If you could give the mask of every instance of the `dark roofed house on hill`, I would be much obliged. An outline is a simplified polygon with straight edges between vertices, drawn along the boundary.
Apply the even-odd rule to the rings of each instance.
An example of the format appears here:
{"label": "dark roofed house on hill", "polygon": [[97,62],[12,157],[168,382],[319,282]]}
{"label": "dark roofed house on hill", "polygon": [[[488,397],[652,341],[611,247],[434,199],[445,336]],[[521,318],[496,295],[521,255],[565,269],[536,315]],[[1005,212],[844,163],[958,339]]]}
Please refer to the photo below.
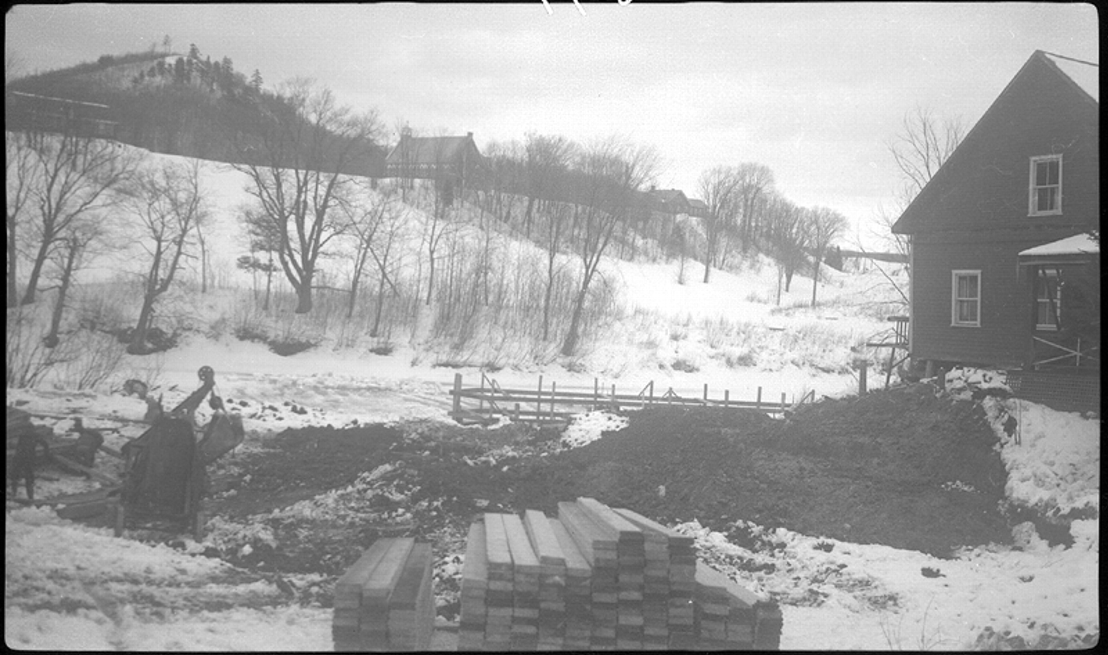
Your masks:
{"label": "dark roofed house on hill", "polygon": [[913,359],[941,369],[958,363],[1010,370],[1009,377],[1064,371],[1098,373],[1100,352],[1099,255],[1099,235],[1099,66],[1036,50],[892,228],[895,233],[910,235],[911,297],[910,348]]}
{"label": "dark roofed house on hill", "polygon": [[689,210],[688,200],[682,191],[674,189],[654,189],[649,192],[657,210],[672,215],[687,214]]}
{"label": "dark roofed house on hill", "polygon": [[413,188],[413,180],[433,180],[436,185],[444,185],[452,189],[463,189],[471,187],[478,170],[484,167],[484,159],[475,144],[472,131],[462,136],[413,137],[409,129],[402,132],[399,142],[387,156],[385,163],[387,177],[394,178],[405,188]]}

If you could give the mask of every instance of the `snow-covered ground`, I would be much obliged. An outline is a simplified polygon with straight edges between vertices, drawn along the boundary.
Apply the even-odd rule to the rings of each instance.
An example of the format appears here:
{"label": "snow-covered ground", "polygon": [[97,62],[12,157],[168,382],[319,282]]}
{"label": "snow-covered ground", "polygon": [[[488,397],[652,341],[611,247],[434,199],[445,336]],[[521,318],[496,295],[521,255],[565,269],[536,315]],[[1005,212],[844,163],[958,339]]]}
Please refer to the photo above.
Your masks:
{"label": "snow-covered ground", "polygon": [[[1012,399],[987,401],[987,411],[1001,442],[1001,454],[1009,473],[1008,497],[1058,513],[1083,511],[1088,518],[1073,522],[1074,545],[1050,548],[1028,524],[1020,527],[1016,547],[977,547],[949,560],[883,546],[854,544],[779,530],[769,533],[751,524],[750,530],[777,548],[749,551],[691,521],[676,528],[695,537],[703,559],[752,588],[781,598],[785,622],[781,646],[788,649],[986,649],[1012,645],[1087,646],[1099,631],[1099,421]],[[313,604],[304,607],[284,600],[275,580],[165,546],[113,538],[111,532],[58,519],[50,510],[21,508],[9,501],[6,516],[5,644],[20,649],[225,650],[331,650],[330,611]],[[221,383],[226,397],[275,401],[295,392],[318,408],[308,415],[291,414],[306,423],[441,415],[435,391],[415,382],[384,384],[325,373],[326,361],[306,375],[273,372],[260,365],[253,375],[231,376]],[[11,390],[9,400],[28,401],[25,407],[58,415],[94,410],[104,416],[139,418],[143,408],[137,399],[93,394],[55,394]],[[618,418],[598,411],[579,418],[565,432],[564,446],[579,446],[620,425]],[[288,426],[271,415],[249,420],[248,429],[262,433]],[[1019,440],[1004,429],[1008,415],[1022,417]],[[45,495],[67,492],[46,482],[40,488]],[[68,419],[58,419],[56,429],[65,430]],[[185,552],[201,551],[202,545],[192,544]]]}
{"label": "snow-covered ground", "polygon": [[[1082,635],[1099,634],[1099,499],[1100,421],[1023,402],[990,398],[985,407],[1002,442],[1001,456],[1009,472],[1009,499],[1073,519],[1074,546],[1050,548],[1024,524],[1015,548],[978,548],[950,561],[882,546],[852,544],[781,531],[762,536],[781,548],[751,553],[691,521],[678,528],[696,536],[703,557],[751,587],[783,598],[783,649],[957,649],[1011,645],[1079,645]],[[888,326],[878,309],[895,296],[876,272],[856,276],[829,271],[819,290],[820,307],[808,310],[812,281],[799,275],[776,307],[777,270],[764,260],[751,260],[738,272],[713,271],[711,284],[700,283],[701,265],[688,261],[687,284],[678,284],[677,263],[607,262],[602,275],[619,293],[623,312],[579,360],[544,366],[509,366],[491,375],[504,388],[557,384],[557,388],[637,393],[652,381],[656,392],[699,397],[707,384],[710,397],[752,400],[760,390],[767,401],[852,393],[858,384],[848,365],[857,356],[875,361],[877,352],[856,347]],[[6,513],[5,640],[10,648],[53,650],[331,650],[330,610],[288,602],[276,580],[191,553],[204,550],[196,543],[182,551],[113,537],[110,532],[59,519],[48,509],[27,509],[9,500]],[[277,356],[266,347],[205,328],[234,317],[231,294],[188,302],[199,327],[168,353],[142,357],[125,356],[109,387],[132,377],[153,383],[170,408],[197,387],[196,369],[205,364],[216,369],[216,391],[243,415],[249,449],[267,435],[291,427],[425,419],[446,421],[454,375],[461,372],[465,386],[479,384],[479,367],[439,368],[417,340],[397,340],[390,355],[374,354],[364,347],[339,347],[333,341],[290,357]],[[142,432],[143,401],[107,392],[75,392],[58,378],[34,390],[9,388],[7,404],[18,403],[60,434],[72,428],[72,416],[82,416],[89,427],[106,429],[106,445],[116,447]],[[204,183],[217,220],[208,234],[215,269],[225,285],[249,286],[249,275],[233,267],[244,239],[232,220],[243,202],[242,176],[219,164],[203,163]],[[619,425],[618,418],[597,411],[574,422],[565,432],[564,447],[578,446]],[[40,479],[37,492],[43,497],[90,490],[97,482]],[[112,280],[119,261],[88,271]],[[1009,416],[1018,418],[1019,431],[1006,431]],[[770,564],[762,567],[734,566],[739,561]]]}

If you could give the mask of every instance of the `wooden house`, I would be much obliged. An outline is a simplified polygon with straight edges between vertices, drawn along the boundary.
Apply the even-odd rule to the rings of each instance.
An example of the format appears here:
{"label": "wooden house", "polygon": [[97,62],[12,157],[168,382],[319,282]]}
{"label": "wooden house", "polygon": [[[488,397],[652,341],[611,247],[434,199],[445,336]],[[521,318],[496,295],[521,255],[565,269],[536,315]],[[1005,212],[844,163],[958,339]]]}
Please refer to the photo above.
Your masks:
{"label": "wooden house", "polygon": [[958,364],[1027,371],[1049,368],[1099,369],[1099,243],[1091,234],[1099,233],[1099,136],[1098,65],[1036,50],[935,175],[900,216],[892,231],[910,236],[911,303],[909,341],[912,358],[932,370]]}
{"label": "wooden house", "polygon": [[385,161],[386,177],[394,178],[405,188],[413,188],[414,179],[431,180],[439,187],[460,190],[472,187],[478,173],[484,166],[484,159],[475,144],[472,131],[462,136],[413,137],[409,129],[402,132],[399,142],[388,154]]}
{"label": "wooden house", "polygon": [[654,189],[649,192],[654,205],[653,210],[674,216],[689,213],[689,209],[688,200],[682,191],[674,189]]}
{"label": "wooden house", "polygon": [[709,209],[706,203],[702,200],[690,198],[688,199],[689,215],[700,218],[707,218],[709,213]]}

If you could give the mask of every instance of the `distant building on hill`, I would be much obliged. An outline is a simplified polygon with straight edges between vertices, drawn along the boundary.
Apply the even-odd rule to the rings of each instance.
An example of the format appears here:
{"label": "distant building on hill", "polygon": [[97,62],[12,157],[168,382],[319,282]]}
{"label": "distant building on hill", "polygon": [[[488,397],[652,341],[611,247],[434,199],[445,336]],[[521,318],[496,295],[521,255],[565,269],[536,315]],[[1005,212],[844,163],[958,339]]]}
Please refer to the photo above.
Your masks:
{"label": "distant building on hill", "polygon": [[484,158],[475,144],[472,131],[463,136],[414,137],[409,129],[405,128],[398,143],[388,154],[385,160],[386,177],[393,178],[404,188],[410,189],[414,187],[414,180],[431,180],[440,188],[449,188],[453,191],[472,187],[479,169],[485,168]]}
{"label": "distant building on hill", "polygon": [[111,108],[107,105],[9,90],[6,94],[6,111],[5,121],[7,130],[32,131],[74,135],[83,137],[112,139],[116,137],[117,122],[107,119]]}
{"label": "distant building on hill", "polygon": [[1099,262],[1099,65],[1036,50],[952,154],[898,219],[892,232],[910,236],[911,318],[909,338],[912,357],[934,370],[960,363],[1028,372],[1052,369],[1098,372],[1100,355]]}

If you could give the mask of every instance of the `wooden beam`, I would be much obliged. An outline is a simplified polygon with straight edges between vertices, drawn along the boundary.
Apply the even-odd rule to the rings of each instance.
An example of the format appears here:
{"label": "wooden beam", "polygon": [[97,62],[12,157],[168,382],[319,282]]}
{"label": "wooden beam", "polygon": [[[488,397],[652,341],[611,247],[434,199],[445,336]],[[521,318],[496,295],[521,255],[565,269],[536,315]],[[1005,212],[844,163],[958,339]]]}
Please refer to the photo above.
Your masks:
{"label": "wooden beam", "polygon": [[121,481],[110,476],[76,462],[64,456],[54,453],[50,453],[50,457],[64,468],[71,468],[86,473],[93,478],[99,481],[112,486],[121,486]]}

